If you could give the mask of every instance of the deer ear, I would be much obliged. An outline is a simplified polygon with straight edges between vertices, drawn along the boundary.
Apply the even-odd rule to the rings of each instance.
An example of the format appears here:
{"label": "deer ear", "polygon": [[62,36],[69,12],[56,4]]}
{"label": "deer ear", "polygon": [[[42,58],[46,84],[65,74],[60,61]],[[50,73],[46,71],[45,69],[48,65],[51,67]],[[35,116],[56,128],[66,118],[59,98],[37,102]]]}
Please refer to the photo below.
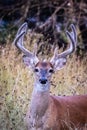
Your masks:
{"label": "deer ear", "polygon": [[66,64],[66,60],[67,62],[66,58],[59,58],[55,61],[54,65],[54,69],[57,70],[59,70],[63,68]]}
{"label": "deer ear", "polygon": [[37,57],[31,57],[24,55],[23,58],[23,62],[24,62],[26,66],[33,68],[38,61],[39,61]]}
{"label": "deer ear", "polygon": [[25,55],[23,57],[23,61],[25,65],[29,67],[32,66],[33,62],[33,59]]}

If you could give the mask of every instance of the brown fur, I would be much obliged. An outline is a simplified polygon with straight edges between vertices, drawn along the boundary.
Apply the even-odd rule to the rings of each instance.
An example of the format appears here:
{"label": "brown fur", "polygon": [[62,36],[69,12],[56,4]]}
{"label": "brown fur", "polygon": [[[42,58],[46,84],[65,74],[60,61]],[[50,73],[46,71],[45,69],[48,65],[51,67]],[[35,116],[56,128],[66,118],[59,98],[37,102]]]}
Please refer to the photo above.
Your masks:
{"label": "brown fur", "polygon": [[[30,110],[29,109],[26,118],[27,123],[28,127],[28,130],[71,130],[69,129],[75,130],[75,128],[78,128],[78,130],[87,130],[87,95],[71,96],[54,96],[50,95],[49,90],[49,89],[46,91],[41,91],[35,90],[37,84],[42,75],[36,75],[35,78],[36,80],[34,88],[32,95]],[[37,68],[38,66],[39,70],[39,71],[43,69],[44,71],[46,70],[53,69],[53,67],[51,63],[49,62],[38,62],[38,63],[35,67]],[[47,76],[47,73],[46,72],[45,77]],[[44,84],[44,87],[47,87],[47,85],[45,86]],[[49,77],[51,78],[51,74]],[[48,80],[50,80],[49,78]]]}
{"label": "brown fur", "polygon": [[35,67],[44,68],[48,68],[46,69],[53,68],[53,65],[49,62],[39,62],[35,65]]}
{"label": "brown fur", "polygon": [[36,92],[38,93],[33,93],[31,104],[31,106],[30,111],[28,111],[26,119],[27,119],[28,129],[29,130],[69,130],[69,128],[73,128],[73,130],[75,130],[75,128],[78,128],[80,130],[86,130],[83,127],[86,125],[87,121],[87,95],[79,96],[64,96],[66,97],[58,96],[50,96],[48,92]]}

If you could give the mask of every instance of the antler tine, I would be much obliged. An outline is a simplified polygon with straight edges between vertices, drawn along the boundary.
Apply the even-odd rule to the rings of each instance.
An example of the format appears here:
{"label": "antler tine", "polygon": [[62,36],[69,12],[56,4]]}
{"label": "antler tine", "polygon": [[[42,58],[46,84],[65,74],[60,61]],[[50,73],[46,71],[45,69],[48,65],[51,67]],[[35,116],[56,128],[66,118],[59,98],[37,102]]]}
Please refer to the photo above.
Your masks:
{"label": "antler tine", "polygon": [[[77,44],[77,35],[75,27],[72,23],[71,25],[72,31],[73,40],[75,41],[75,45],[78,45]],[[75,47],[76,47],[77,46],[75,46]]]}
{"label": "antler tine", "polygon": [[35,55],[32,53],[24,47],[23,42],[24,36],[27,30],[27,23],[24,23],[19,29],[17,33],[16,37],[14,41],[15,46],[21,50],[24,54],[30,57],[33,57]]}
{"label": "antler tine", "polygon": [[70,54],[74,52],[76,48],[77,42],[77,36],[75,26],[72,24],[71,26],[72,32],[66,31],[67,36],[70,41],[70,45],[69,49],[68,49],[62,53],[57,55],[59,56],[57,57],[65,57]]}
{"label": "antler tine", "polygon": [[50,61],[50,62],[54,63],[57,59],[58,57],[58,53],[57,55],[58,51],[58,47],[57,46],[54,50],[54,54]]}
{"label": "antler tine", "polygon": [[37,43],[35,43],[33,53],[36,57],[37,51],[37,46],[38,48]]}
{"label": "antler tine", "polygon": [[[59,54],[55,54],[54,55],[51,61],[55,61],[57,58],[61,58],[65,57],[75,51],[77,43],[77,36],[75,27],[72,23],[71,26],[70,26],[72,30],[71,32],[67,31],[66,32],[68,38],[70,42],[70,46],[69,49],[68,49],[65,51]],[[57,51],[55,52],[57,53]]]}
{"label": "antler tine", "polygon": [[20,28],[18,29],[17,34],[18,35],[23,31],[25,31],[26,34],[28,27],[27,22],[23,23],[25,24],[22,24]]}
{"label": "antler tine", "polygon": [[[27,22],[25,22],[25,23],[21,25],[21,26],[18,30],[16,36],[17,38],[19,34],[20,35],[23,31],[24,32],[26,33],[28,28]],[[24,34],[23,36],[22,34],[22,37],[20,39],[20,44],[23,45]]]}
{"label": "antler tine", "polygon": [[21,50],[24,54],[30,57],[34,56],[33,55],[33,53],[32,53],[23,46],[23,43],[20,42],[20,38],[24,36],[23,35],[26,33],[24,32],[23,32],[15,38],[14,42],[15,46]]}

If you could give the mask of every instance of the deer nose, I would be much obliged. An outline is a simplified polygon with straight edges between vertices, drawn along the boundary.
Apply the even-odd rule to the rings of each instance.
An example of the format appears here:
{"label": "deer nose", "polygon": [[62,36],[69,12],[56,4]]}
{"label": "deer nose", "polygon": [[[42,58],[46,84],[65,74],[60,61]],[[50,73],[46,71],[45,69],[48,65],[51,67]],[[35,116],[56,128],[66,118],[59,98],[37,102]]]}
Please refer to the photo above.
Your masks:
{"label": "deer nose", "polygon": [[42,84],[46,84],[47,80],[48,79],[39,79],[39,82]]}

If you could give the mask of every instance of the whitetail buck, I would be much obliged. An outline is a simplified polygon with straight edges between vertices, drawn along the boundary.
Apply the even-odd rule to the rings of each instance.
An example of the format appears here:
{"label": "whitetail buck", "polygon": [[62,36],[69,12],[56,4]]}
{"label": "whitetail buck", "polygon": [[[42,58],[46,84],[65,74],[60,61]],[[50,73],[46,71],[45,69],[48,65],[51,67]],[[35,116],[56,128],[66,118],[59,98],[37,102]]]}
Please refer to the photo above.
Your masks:
{"label": "whitetail buck", "polygon": [[51,76],[55,71],[59,70],[65,66],[67,56],[69,55],[75,50],[77,42],[77,38],[76,31],[74,25],[71,25],[71,32],[67,31],[66,32],[68,38],[70,42],[70,48],[60,54],[57,54],[57,49],[55,49],[54,55],[50,61],[39,61],[39,60],[34,52],[34,54],[27,50],[23,45],[23,39],[25,34],[27,30],[27,23],[24,23],[19,29],[16,36],[14,43],[25,55],[23,56],[23,60],[26,65],[32,68],[33,71],[35,76],[34,86],[32,96],[30,108],[27,113],[26,118],[28,129],[29,130],[73,130],[77,130],[76,127],[79,130],[87,130],[86,123],[87,125],[87,95],[71,96],[56,96],[50,95],[50,82]]}

